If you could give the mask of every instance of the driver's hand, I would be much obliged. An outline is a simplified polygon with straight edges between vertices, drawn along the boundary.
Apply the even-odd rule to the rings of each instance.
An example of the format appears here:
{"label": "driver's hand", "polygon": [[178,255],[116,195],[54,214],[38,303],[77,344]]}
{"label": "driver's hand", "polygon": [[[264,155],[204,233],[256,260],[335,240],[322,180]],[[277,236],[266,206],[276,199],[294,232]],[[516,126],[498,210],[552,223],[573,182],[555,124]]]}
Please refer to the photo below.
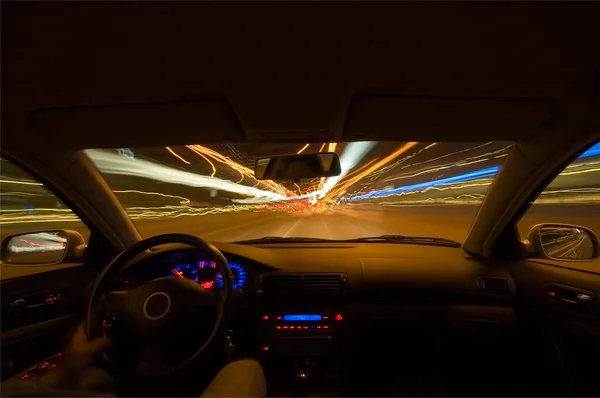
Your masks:
{"label": "driver's hand", "polygon": [[39,378],[39,382],[47,386],[69,388],[69,382],[73,382],[81,372],[91,365],[95,358],[95,356],[110,346],[111,342],[106,336],[89,341],[85,331],[85,324],[81,322],[74,330],[71,339],[64,350],[63,355],[63,359],[56,368],[50,370],[45,374]]}

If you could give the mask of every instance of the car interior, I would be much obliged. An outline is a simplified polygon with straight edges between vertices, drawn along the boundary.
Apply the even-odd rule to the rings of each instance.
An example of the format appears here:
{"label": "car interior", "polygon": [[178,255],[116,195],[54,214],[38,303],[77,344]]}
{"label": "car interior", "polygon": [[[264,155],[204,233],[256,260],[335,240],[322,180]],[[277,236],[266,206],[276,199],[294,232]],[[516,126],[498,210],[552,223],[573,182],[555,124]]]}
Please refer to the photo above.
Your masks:
{"label": "car interior", "polygon": [[[112,2],[100,3],[2,2],[2,157],[1,336],[2,384],[12,380],[36,381],[44,372],[61,367],[62,351],[72,328],[83,320],[88,338],[108,335],[115,344],[95,361],[118,381],[111,393],[120,396],[199,396],[223,365],[240,358],[255,358],[263,367],[269,396],[600,396],[597,367],[600,349],[600,268],[598,167],[593,164],[575,190],[590,186],[591,205],[568,204],[584,214],[574,222],[556,213],[534,223],[526,222],[529,208],[569,165],[585,156],[593,162],[600,138],[600,52],[593,49],[600,38],[600,3],[383,3],[209,3]],[[238,215],[224,217],[223,239],[159,227],[161,219],[151,220],[158,233],[145,234],[126,209],[93,151],[135,148],[120,157],[136,156],[146,148],[230,144],[262,146],[272,156],[256,161],[256,182],[269,181],[336,177],[345,170],[344,156],[333,151],[283,153],[271,148],[329,143],[365,143],[435,143],[510,142],[510,148],[461,240],[447,239],[440,233],[452,219],[441,217],[419,236],[368,234],[351,240],[275,236],[235,239]],[[86,226],[86,233],[55,223],[28,222],[33,213],[11,215],[12,166],[48,190]],[[212,218],[198,215],[193,222],[210,230]],[[356,205],[340,202],[330,212]],[[343,228],[332,221],[326,228]]]}

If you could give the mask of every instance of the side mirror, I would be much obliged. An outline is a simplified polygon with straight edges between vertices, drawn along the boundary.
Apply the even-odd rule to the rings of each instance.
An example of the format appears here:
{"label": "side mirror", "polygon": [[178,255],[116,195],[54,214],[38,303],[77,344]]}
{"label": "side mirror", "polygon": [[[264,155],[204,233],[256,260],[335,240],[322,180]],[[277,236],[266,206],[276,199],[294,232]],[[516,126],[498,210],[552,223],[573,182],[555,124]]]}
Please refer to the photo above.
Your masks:
{"label": "side mirror", "polygon": [[337,176],[341,174],[341,166],[339,158],[335,152],[328,152],[326,153],[316,153],[259,158],[256,162],[255,169],[255,178],[258,180],[295,180]]}
{"label": "side mirror", "polygon": [[0,259],[5,264],[21,264],[25,265],[44,264],[51,264],[73,262],[80,262],[84,257],[87,246],[82,236],[78,232],[71,230],[52,230],[12,235],[5,238],[2,242],[0,250]]}
{"label": "side mirror", "polygon": [[532,227],[524,243],[526,250],[527,258],[544,258],[563,261],[576,260],[583,261],[597,259],[600,255],[600,244],[597,236],[589,229],[584,227],[564,224],[539,224]]}

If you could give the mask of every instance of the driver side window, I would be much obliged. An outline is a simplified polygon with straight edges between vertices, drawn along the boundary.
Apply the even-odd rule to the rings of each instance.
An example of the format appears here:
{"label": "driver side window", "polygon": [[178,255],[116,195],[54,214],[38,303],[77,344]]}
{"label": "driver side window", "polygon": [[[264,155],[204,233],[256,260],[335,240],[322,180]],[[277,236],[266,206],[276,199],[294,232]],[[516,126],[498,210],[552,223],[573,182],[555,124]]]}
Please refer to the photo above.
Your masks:
{"label": "driver side window", "polygon": [[[600,142],[596,144],[581,155],[562,171],[546,188],[539,196],[519,222],[517,227],[522,240],[526,237],[531,227],[537,224],[567,224],[585,227],[593,231],[596,235],[600,234]],[[585,268],[589,267],[590,262],[576,263],[570,265],[576,268],[578,263]],[[593,268],[600,268],[600,259],[594,259]]]}
{"label": "driver side window", "polygon": [[[82,221],[61,201],[41,183],[37,181],[30,175],[8,160],[0,157],[0,237],[2,241],[8,236],[18,234],[25,234],[43,231],[55,231],[67,229],[79,232],[86,243],[89,239],[90,231]],[[18,239],[18,245],[13,252],[22,254],[40,250],[45,247],[50,248],[45,252],[50,253],[54,246],[60,249],[61,237],[56,234],[46,234],[28,235],[34,238],[27,239],[27,236]],[[48,261],[49,265],[40,266],[40,262],[19,261],[1,264],[1,279],[3,280],[55,269],[54,261]],[[6,262],[6,255],[2,260]]]}

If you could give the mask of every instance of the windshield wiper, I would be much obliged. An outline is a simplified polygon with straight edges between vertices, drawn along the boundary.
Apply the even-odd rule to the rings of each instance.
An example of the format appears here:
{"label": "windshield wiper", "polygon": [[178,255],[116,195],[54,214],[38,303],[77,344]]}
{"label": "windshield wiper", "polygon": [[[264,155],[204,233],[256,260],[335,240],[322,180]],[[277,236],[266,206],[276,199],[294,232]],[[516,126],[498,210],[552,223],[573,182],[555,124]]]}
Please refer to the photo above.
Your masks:
{"label": "windshield wiper", "polygon": [[394,235],[380,235],[380,236],[356,238],[353,239],[343,240],[343,242],[362,242],[385,243],[399,243],[420,244],[441,245],[451,247],[456,247],[460,246],[460,243],[452,240],[441,238],[425,237]]}
{"label": "windshield wiper", "polygon": [[284,242],[291,243],[314,242],[332,242],[328,239],[319,238],[301,237],[287,237],[269,236],[265,236],[265,237],[254,239],[237,241],[232,243],[243,244],[248,244],[271,243],[280,243]]}

